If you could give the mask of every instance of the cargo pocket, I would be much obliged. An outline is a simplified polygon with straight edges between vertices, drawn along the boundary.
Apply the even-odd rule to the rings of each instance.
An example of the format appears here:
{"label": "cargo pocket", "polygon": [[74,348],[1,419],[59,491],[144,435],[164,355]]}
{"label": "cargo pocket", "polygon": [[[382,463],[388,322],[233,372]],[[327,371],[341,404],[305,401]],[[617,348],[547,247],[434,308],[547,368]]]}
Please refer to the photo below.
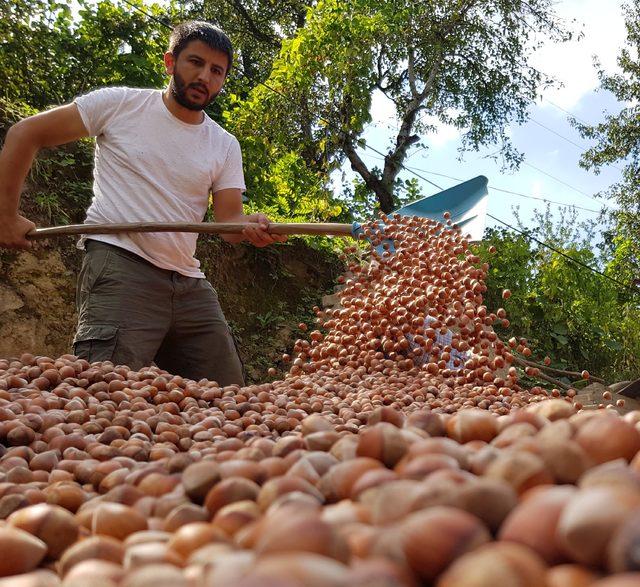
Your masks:
{"label": "cargo pocket", "polygon": [[75,355],[90,362],[112,360],[116,345],[118,333],[118,327],[113,325],[96,324],[92,325],[80,325],[73,342],[73,349]]}
{"label": "cargo pocket", "polygon": [[78,285],[81,292],[86,294],[90,293],[97,283],[103,276],[110,260],[110,250],[100,243],[99,248],[92,247],[90,251],[86,252],[84,257],[82,266],[78,280]]}

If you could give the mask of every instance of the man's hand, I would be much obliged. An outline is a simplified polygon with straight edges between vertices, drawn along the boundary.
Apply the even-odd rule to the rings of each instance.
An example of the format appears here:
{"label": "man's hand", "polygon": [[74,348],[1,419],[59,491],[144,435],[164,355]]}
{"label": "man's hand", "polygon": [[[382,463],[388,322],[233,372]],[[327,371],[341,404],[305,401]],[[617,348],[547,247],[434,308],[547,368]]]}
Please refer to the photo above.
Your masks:
{"label": "man's hand", "polygon": [[245,216],[246,221],[258,224],[258,227],[248,227],[242,232],[243,236],[255,246],[260,247],[264,247],[279,242],[284,242],[288,238],[284,235],[271,234],[268,232],[270,221],[266,215],[259,213],[255,214]]}
{"label": "man's hand", "polygon": [[243,213],[242,190],[235,188],[230,188],[214,192],[213,205],[214,216],[217,222],[230,223],[250,223],[259,225],[246,228],[242,233],[221,235],[226,242],[237,243],[247,240],[257,247],[264,247],[279,242],[283,242],[287,240],[285,235],[269,234],[270,219],[265,215],[260,213],[246,215]]}
{"label": "man's hand", "polygon": [[17,214],[10,217],[0,216],[0,248],[15,249],[31,249],[34,244],[25,237],[27,233],[36,228],[35,224],[26,218]]}

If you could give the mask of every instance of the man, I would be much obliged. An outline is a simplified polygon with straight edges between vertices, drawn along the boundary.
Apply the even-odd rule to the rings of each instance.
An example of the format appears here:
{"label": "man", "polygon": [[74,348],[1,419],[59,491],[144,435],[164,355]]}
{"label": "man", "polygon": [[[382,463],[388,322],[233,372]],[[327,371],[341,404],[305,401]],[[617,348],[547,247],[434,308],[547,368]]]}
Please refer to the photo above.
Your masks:
{"label": "man", "polygon": [[[207,209],[209,193],[213,192],[213,209],[216,221],[254,223],[241,234],[223,236],[229,243],[247,240],[259,248],[285,239],[268,233],[269,219],[261,214],[244,215],[241,195],[245,188],[239,142],[202,112],[221,90],[232,63],[232,46],[224,32],[205,22],[191,21],[174,28],[164,62],[170,81],[165,90],[105,88],[77,98],[74,102],[22,120],[9,130],[0,157],[0,248],[30,248],[26,235],[35,225],[18,213],[20,193],[34,157],[40,148],[60,145],[86,136],[97,136],[94,176],[94,197],[88,210],[86,224],[145,221],[166,222],[201,222]],[[194,257],[197,235],[189,233],[131,233],[114,235],[96,235],[80,239],[78,246],[86,250],[77,286],[78,327],[74,341],[74,353],[90,361],[108,360],[138,369],[153,362],[167,371],[197,380],[206,377],[224,385],[243,383],[241,364],[214,289],[209,284]]]}

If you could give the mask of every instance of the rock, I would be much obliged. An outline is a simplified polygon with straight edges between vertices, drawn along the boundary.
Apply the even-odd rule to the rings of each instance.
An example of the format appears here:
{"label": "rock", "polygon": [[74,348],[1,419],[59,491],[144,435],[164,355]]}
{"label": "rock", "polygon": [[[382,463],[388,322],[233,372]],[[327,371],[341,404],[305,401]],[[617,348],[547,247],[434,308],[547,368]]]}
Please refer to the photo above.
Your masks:
{"label": "rock", "polygon": [[640,379],[630,382],[630,383],[617,391],[619,394],[626,397],[640,400]]}
{"label": "rock", "polygon": [[333,307],[339,305],[339,298],[337,294],[331,294],[327,295],[322,296],[322,304],[325,308],[328,307]]}
{"label": "rock", "polygon": [[14,290],[4,285],[0,285],[0,313],[19,309],[23,307],[24,303]]}
{"label": "rock", "polygon": [[631,383],[631,381],[619,381],[621,382],[614,383],[608,386],[609,390],[613,392],[618,392]]}

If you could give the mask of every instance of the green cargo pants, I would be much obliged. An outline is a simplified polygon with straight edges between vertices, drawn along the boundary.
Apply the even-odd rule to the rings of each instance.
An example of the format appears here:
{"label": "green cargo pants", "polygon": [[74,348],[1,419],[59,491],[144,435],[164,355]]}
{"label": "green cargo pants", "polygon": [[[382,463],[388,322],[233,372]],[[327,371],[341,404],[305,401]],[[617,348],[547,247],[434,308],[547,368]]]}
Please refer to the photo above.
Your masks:
{"label": "green cargo pants", "polygon": [[78,327],[73,345],[75,354],[91,362],[108,360],[137,370],[153,363],[170,373],[196,380],[204,378],[216,381],[221,385],[243,384],[242,367],[233,338],[219,303],[217,293],[206,279],[190,278],[173,271],[161,269],[125,249],[95,240],[86,240],[86,250],[76,290],[76,304],[78,315]]}

